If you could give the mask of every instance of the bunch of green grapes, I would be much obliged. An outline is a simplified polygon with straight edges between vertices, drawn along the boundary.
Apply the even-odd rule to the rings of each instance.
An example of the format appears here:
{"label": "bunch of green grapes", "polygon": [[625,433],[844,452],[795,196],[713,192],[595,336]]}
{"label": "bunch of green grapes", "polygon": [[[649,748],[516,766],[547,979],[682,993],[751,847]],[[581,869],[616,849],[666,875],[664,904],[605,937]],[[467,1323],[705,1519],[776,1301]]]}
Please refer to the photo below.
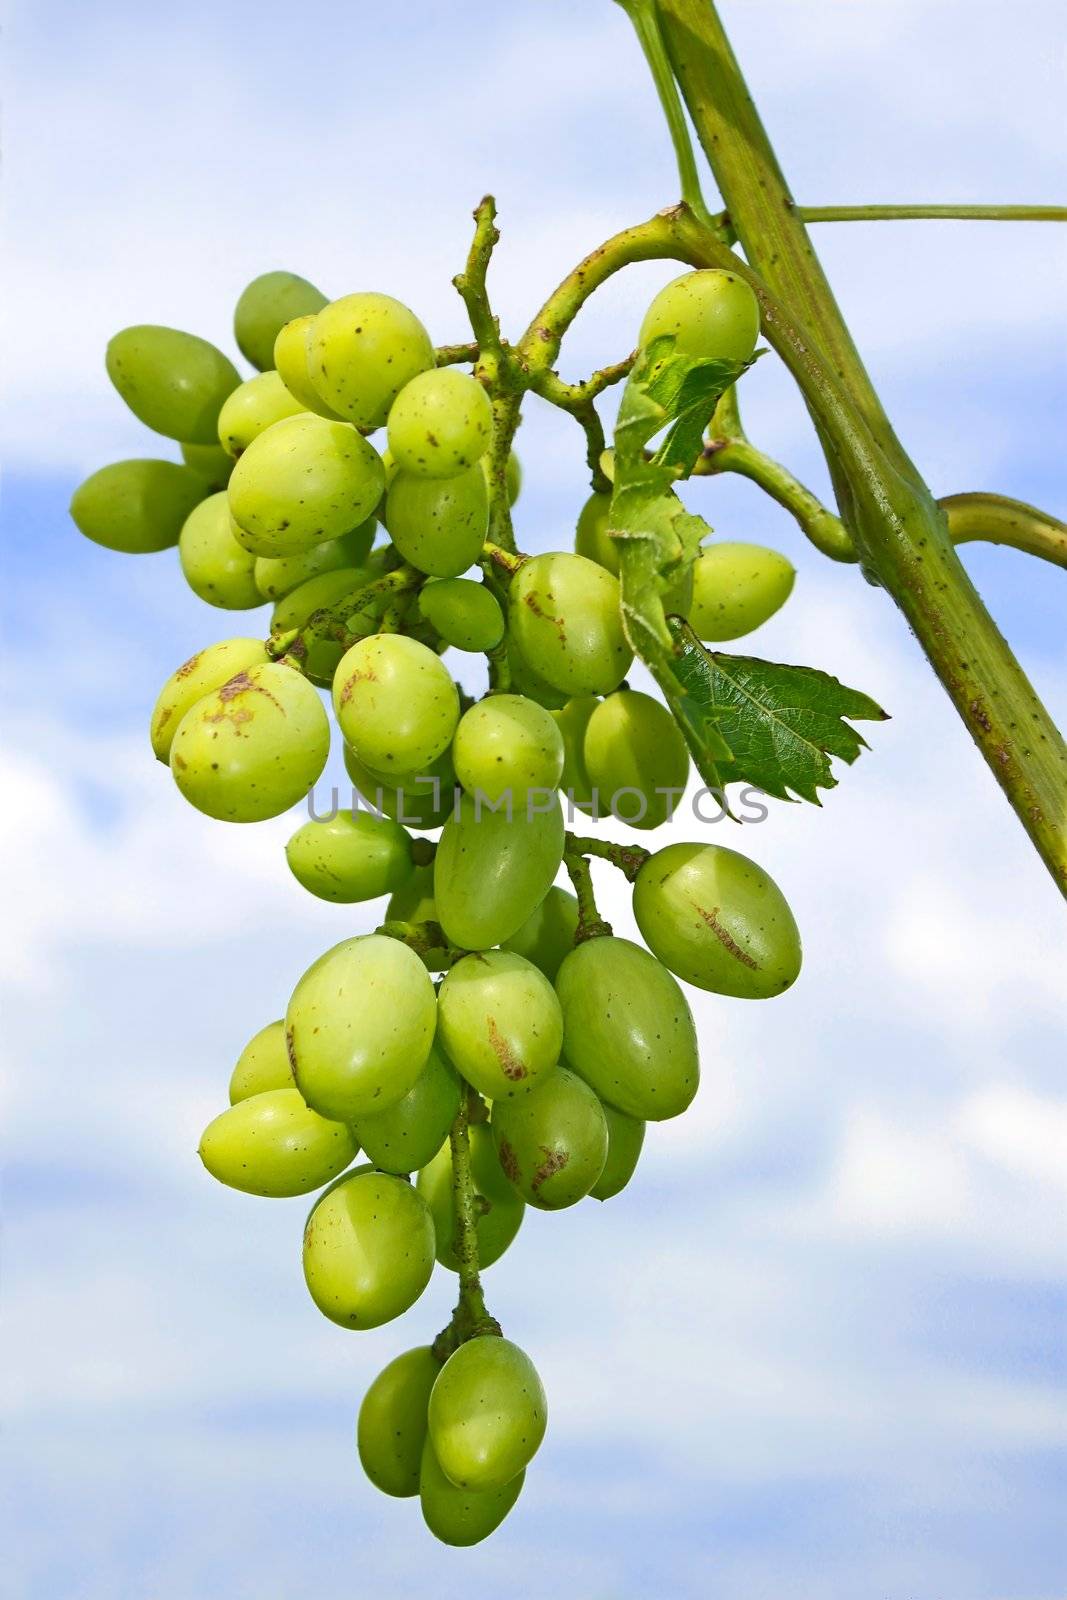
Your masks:
{"label": "bunch of green grapes", "polygon": [[[528,1205],[549,1212],[620,1195],[635,1174],[648,1125],[682,1115],[698,1090],[697,1028],[678,979],[720,995],[759,999],[783,993],[800,972],[800,937],[782,892],[754,861],[717,845],[671,841],[656,851],[619,847],[643,944],[613,935],[588,899],[588,842],[567,834],[563,803],[652,832],[668,821],[690,777],[688,748],[665,704],[625,682],[634,658],[622,618],[609,497],[593,495],[578,516],[574,549],[497,562],[486,552],[495,410],[481,374],[438,365],[430,335],[412,312],[386,294],[356,293],[331,302],[294,274],[266,273],[243,292],[234,318],[237,347],[259,373],[243,380],[227,356],[193,335],[159,327],[128,328],[111,340],[106,363],[117,390],[142,422],[181,445],[183,461],[134,460],[103,468],[77,490],[71,511],[88,538],[131,554],[177,546],[182,574],[201,600],[227,611],[274,605],[267,636],[226,637],[197,651],[165,683],[151,716],[151,746],[188,802],[211,817],[244,824],[279,815],[310,794],[338,734],[353,785],[353,806],[299,826],[285,851],[293,879],[316,898],[345,905],[385,901],[384,916],[326,951],[296,982],[283,1016],[255,1033],[232,1070],[228,1107],[205,1129],[199,1151],[207,1171],[230,1188],[265,1197],[315,1196],[303,1234],[303,1273],[314,1305],[337,1326],[358,1332],[398,1318],[419,1300],[436,1266],[459,1277],[460,1305],[443,1334],[396,1357],[372,1382],[358,1414],[358,1454],[369,1479],[388,1495],[416,1497],[435,1536],[461,1546],[484,1539],[509,1513],[546,1431],[547,1402],[534,1365],[486,1311],[480,1276],[513,1245]],[[704,640],[733,638],[758,626],[787,598],[794,574],[782,557],[748,544],[710,547],[670,599]],[[750,292],[730,273],[696,272],[667,287],[649,309],[641,340],[669,331],[696,354],[750,355],[758,325]],[[449,650],[488,657],[491,691],[474,701],[461,694],[447,663]],[[507,493],[518,495],[518,463],[510,458]],[[556,884],[565,867],[579,896]]]}

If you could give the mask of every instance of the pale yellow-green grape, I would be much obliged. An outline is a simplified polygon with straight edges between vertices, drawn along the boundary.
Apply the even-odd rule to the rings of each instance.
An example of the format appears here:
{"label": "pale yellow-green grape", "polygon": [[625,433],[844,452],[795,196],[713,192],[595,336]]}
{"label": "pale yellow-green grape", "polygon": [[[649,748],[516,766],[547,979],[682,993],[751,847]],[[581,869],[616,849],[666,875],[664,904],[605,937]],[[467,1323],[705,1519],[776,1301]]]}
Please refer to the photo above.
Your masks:
{"label": "pale yellow-green grape", "polygon": [[233,468],[233,460],[219,444],[195,444],[183,442],[180,447],[184,463],[205,481],[208,491],[216,492],[226,487]]}
{"label": "pale yellow-green grape", "polygon": [[171,744],[182,718],[198,701],[242,673],[267,664],[269,659],[262,640],[241,637],[221,641],[196,653],[172,674],[161,690],[152,714],[150,729],[152,749],[158,759],[165,762],[169,759]]}
{"label": "pale yellow-green grape", "polygon": [[472,795],[482,794],[494,803],[509,796],[514,807],[524,807],[531,793],[556,790],[563,772],[564,748],[562,735],[550,712],[522,695],[495,694],[473,705],[460,719],[454,738],[452,751],[456,774],[463,787]]}
{"label": "pale yellow-green grape", "polygon": [[428,1406],[428,1428],[436,1458],[445,1476],[458,1487],[484,1492],[504,1487],[524,1469],[540,1447],[547,1427],[547,1402],[540,1378],[530,1358],[514,1343],[496,1335],[479,1335],[462,1344],[448,1359],[434,1383]]}
{"label": "pale yellow-green grape", "polygon": [[693,568],[693,600],[688,615],[691,627],[702,641],[725,642],[750,633],[767,621],[788,599],[795,581],[795,569],[785,556],[770,548],[739,542],[725,542],[710,545],[702,550]]}
{"label": "pale yellow-green grape", "polygon": [[385,473],[385,491],[376,509],[376,518],[384,528],[388,491],[399,469],[387,445],[381,452],[381,456]]}
{"label": "pale yellow-green grape", "polygon": [[592,782],[586,767],[584,752],[585,733],[590,720],[600,701],[596,696],[582,696],[568,700],[563,708],[553,713],[564,742],[564,763],[560,786],[568,801],[584,812],[591,813],[593,809]]}
{"label": "pale yellow-green grape", "polygon": [[295,318],[314,314],[327,303],[326,297],[308,281],[295,274],[278,270],[262,274],[253,279],[241,293],[234,312],[234,333],[237,344],[243,355],[261,371],[272,368],[275,341],[282,328]]}
{"label": "pale yellow-green grape", "polygon": [[330,420],[338,420],[338,413],[322,399],[312,383],[309,372],[310,336],[315,320],[315,314],[305,314],[293,319],[282,327],[276,337],[273,352],[273,366],[292,395],[305,408]]}
{"label": "pale yellow-green grape", "polygon": [[520,652],[513,636],[508,635],[506,642],[507,660],[511,678],[512,689],[550,710],[557,711],[565,707],[570,697],[566,692],[555,688],[533,671]]}
{"label": "pale yellow-green grape", "polygon": [[302,413],[305,409],[292,395],[275,370],[267,370],[244,382],[227,398],[219,414],[218,429],[221,446],[236,460],[260,434],[277,421]]}
{"label": "pale yellow-green grape", "polygon": [[434,866],[435,900],[441,925],[452,944],[471,950],[485,950],[511,937],[537,907],[552,884],[562,862],[565,826],[559,801],[554,797],[548,811],[514,807],[510,821],[505,811],[492,811],[464,793],[442,830]]}
{"label": "pale yellow-green grape", "polygon": [[238,1101],[212,1121],[202,1136],[198,1152],[206,1168],[217,1180],[233,1188],[264,1197],[289,1197],[306,1194],[318,1189],[347,1168],[357,1153],[357,1144],[345,1124],[325,1119],[309,1108],[295,1087],[283,1087],[254,1094]]}
{"label": "pale yellow-green grape", "polygon": [[208,492],[206,481],[190,468],[164,460],[136,459],[112,463],[96,471],[74,491],[69,511],[80,532],[94,542],[109,549],[130,554],[153,553],[176,545],[184,520]]}
{"label": "pale yellow-green grape", "polygon": [[224,490],[210,496],[194,508],[183,525],[179,539],[179,559],[184,577],[195,594],[207,603],[227,610],[247,610],[264,604],[254,577],[255,558],[236,541],[233,535],[227,495]]}
{"label": "pale yellow-green grape", "polygon": [[704,269],[686,273],[673,280],[656,295],[644,317],[638,339],[639,347],[646,348],[654,338],[669,334],[675,337],[675,352],[691,356],[745,362],[752,355],[759,333],[759,305],[753,292],[746,282],[734,273],[719,269]]}
{"label": "pale yellow-green grape", "polygon": [[423,1451],[420,1478],[420,1498],[423,1517],[429,1531],[440,1541],[451,1546],[465,1548],[481,1542],[500,1526],[516,1502],[522,1489],[525,1473],[521,1472],[501,1488],[489,1491],[477,1491],[459,1488],[447,1478],[437,1461],[432,1444],[427,1436]]}
{"label": "pale yellow-green grape", "polygon": [[441,1043],[462,1076],[486,1098],[496,1101],[527,1096],[543,1078],[554,1074],[562,1043],[563,1022],[560,1004],[549,980],[530,962],[508,950],[491,950],[461,959],[447,972],[438,995],[438,1024]]}
{"label": "pale yellow-green grape", "polygon": [[[420,772],[402,777],[384,775],[364,765],[349,746],[345,745],[343,754],[347,772],[358,794],[376,811],[420,832],[439,829],[455,809],[457,788],[450,750],[446,750]],[[403,920],[417,920],[389,912]]]}
{"label": "pale yellow-green grape", "polygon": [[426,584],[419,594],[419,611],[448,645],[469,652],[488,652],[500,644],[504,636],[505,622],[500,605],[490,590],[480,583],[458,577],[434,580]]}
{"label": "pale yellow-green grape", "polygon": [[393,1106],[412,1088],[427,1061],[436,1028],[436,996],[425,967],[412,950],[395,939],[373,934],[346,940],[326,952],[304,974],[293,993],[286,1015],[287,1039],[295,1080],[307,1103],[323,1115],[348,1122]]}
{"label": "pale yellow-green grape", "polygon": [[413,872],[412,841],[404,828],[392,820],[364,811],[339,811],[331,820],[309,820],[292,836],[286,847],[287,862],[294,876],[303,887],[320,898],[337,903],[354,903],[373,899],[394,892]]}
{"label": "pale yellow-green grape", "polygon": [[600,1176],[589,1192],[593,1198],[604,1201],[617,1195],[629,1182],[636,1168],[644,1142],[646,1125],[644,1121],[631,1117],[609,1105],[601,1104],[608,1130],[608,1149],[607,1158]]}
{"label": "pale yellow-green grape", "polygon": [[400,1175],[418,1171],[432,1160],[446,1138],[459,1109],[463,1091],[456,1070],[436,1041],[419,1077],[405,1096],[393,1106],[379,1114],[357,1118],[353,1126],[355,1135],[370,1160],[380,1169]]}
{"label": "pale yellow-green grape", "polygon": [[564,1058],[595,1091],[601,1100],[635,1118],[659,1121],[681,1114],[691,1102],[698,1088],[699,1072],[695,1026],[683,993],[667,968],[640,946],[619,937],[595,937],[577,946],[564,960],[555,979],[564,1017]]}
{"label": "pale yellow-green grape", "polygon": [[605,698],[589,716],[583,747],[585,768],[598,801],[600,815],[611,815],[637,829],[654,829],[669,819],[680,803],[688,776],[689,760],[686,744],[673,717],[661,702],[639,691],[621,690]]}
{"label": "pale yellow-green grape", "polygon": [[423,866],[417,866],[406,882],[391,895],[387,905],[385,920],[396,920],[414,923],[436,921],[436,908],[433,896],[433,863]]}
{"label": "pale yellow-green grape", "polygon": [[557,887],[551,887],[540,903],[517,931],[503,942],[503,947],[531,961],[552,983],[563,959],[573,947],[578,918],[577,900],[571,893]]}
{"label": "pale yellow-green grape", "polygon": [[329,722],[317,691],[297,672],[287,665],[272,663],[242,671],[195,703],[183,716],[170,749],[170,768],[181,793],[198,809],[219,820],[248,823],[279,815],[306,795],[323,770],[329,750]]}
{"label": "pale yellow-green grape", "polygon": [[502,1171],[527,1202],[547,1211],[571,1206],[589,1194],[603,1172],[609,1149],[609,1134],[604,1110],[594,1091],[574,1073],[561,1066],[520,1100],[495,1101],[492,1112],[492,1129]]}
{"label": "pale yellow-green grape", "polygon": [[377,772],[393,774],[401,781],[406,774],[419,775],[449,747],[459,719],[459,698],[456,686],[439,656],[417,641],[398,634],[376,634],[355,643],[341,659],[333,683],[333,706],[344,737],[360,760]]}
{"label": "pale yellow-green grape", "polygon": [[502,1170],[489,1123],[479,1122],[469,1126],[469,1144],[471,1171],[476,1191],[488,1200],[512,1203],[518,1198],[517,1192]]}
{"label": "pale yellow-green grape", "polygon": [[111,382],[137,418],[156,432],[180,441],[199,444],[218,443],[217,422],[222,403],[241,381],[235,367],[221,351],[205,340],[186,332],[155,325],[136,325],[120,331],[109,342],[105,360]]}
{"label": "pale yellow-green grape", "polygon": [[767,998],[782,993],[798,978],[802,957],[800,935],[789,907],[778,886],[760,866],[740,853],[718,846],[681,843],[664,847],[643,864],[634,887],[634,913],[643,938],[655,955],[678,976],[702,989],[742,998]]}
{"label": "pale yellow-green grape", "polygon": [[310,1214],[304,1231],[303,1258],[305,1280],[316,1305],[331,1320],[348,1329],[374,1328],[402,1314],[420,1297],[430,1279],[434,1261],[434,1229],[428,1207],[415,1188],[401,1178],[374,1171],[359,1171],[337,1183],[318,1200]]}
{"label": "pale yellow-green grape", "polygon": [[492,437],[493,420],[491,403],[485,387],[469,374],[448,367],[420,372],[400,390],[388,414],[388,447],[401,470],[423,477],[451,478],[480,462]]}
{"label": "pale yellow-green grape", "polygon": [[360,1408],[357,1426],[357,1448],[365,1474],[380,1491],[395,1497],[413,1497],[419,1493],[422,1455],[427,1433],[427,1411],[430,1392],[442,1366],[429,1345],[408,1350],[390,1362],[371,1383]]}
{"label": "pale yellow-green grape", "polygon": [[385,516],[386,528],[403,559],[431,577],[456,577],[469,569],[480,556],[488,528],[489,500],[485,477],[478,465],[448,479],[428,479],[403,471],[396,472],[387,492]]}
{"label": "pale yellow-green grape", "polygon": [[[616,576],[620,573],[621,553],[620,543],[610,537],[608,532],[611,495],[594,492],[586,501],[579,516],[575,540],[575,552],[595,562]],[[662,595],[664,610],[669,614],[688,615],[692,597],[692,575],[688,574],[674,583]]]}
{"label": "pale yellow-green grape", "polygon": [[581,556],[564,553],[549,553],[528,559],[513,578],[508,597],[509,625],[522,656],[534,672],[568,696],[610,692],[619,685],[633,659],[621,627],[619,581],[603,568]]}
{"label": "pale yellow-green grape", "polygon": [[280,1019],[265,1026],[248,1041],[237,1060],[229,1083],[229,1100],[233,1104],[269,1090],[295,1087],[286,1044],[284,1020]]}
{"label": "pale yellow-green grape", "polygon": [[370,518],[338,539],[325,541],[297,554],[279,557],[256,557],[255,562],[255,580],[263,599],[278,601],[311,579],[336,570],[362,567],[370,552],[376,530],[376,519]]}
{"label": "pale yellow-green grape", "polygon": [[[276,635],[305,626],[316,613],[342,605],[348,597],[354,597],[374,580],[375,574],[366,568],[344,567],[324,572],[301,583],[276,603],[272,613],[271,630]],[[321,634],[313,632],[302,644],[301,665],[306,676],[319,686],[329,687],[346,649],[346,629],[339,626],[340,638],[335,637],[333,629]]]}
{"label": "pale yellow-green grape", "polygon": [[332,407],[360,427],[373,428],[384,424],[399,391],[418,374],[435,366],[435,352],[428,333],[413,312],[392,297],[378,293],[355,293],[332,302],[317,313],[309,338],[309,374],[318,394]]}
{"label": "pale yellow-green grape", "polygon": [[303,412],[277,422],[258,437],[240,457],[227,488],[240,542],[256,556],[282,556],[298,553],[322,541],[343,536],[368,517],[376,505],[384,484],[384,470],[375,451],[352,426]]}
{"label": "pale yellow-green grape", "polygon": [[[510,1245],[519,1231],[525,1210],[524,1202],[506,1181],[500,1171],[488,1126],[480,1123],[470,1128],[470,1144],[475,1192],[481,1203],[477,1207],[476,1228],[479,1267],[482,1271],[494,1264]],[[453,1199],[453,1174],[450,1143],[446,1140],[433,1160],[419,1171],[416,1187],[431,1209],[435,1231],[437,1260],[450,1271],[458,1272],[460,1263],[456,1253]],[[495,1170],[492,1192],[483,1187],[479,1177],[479,1167],[488,1166],[490,1159]]]}

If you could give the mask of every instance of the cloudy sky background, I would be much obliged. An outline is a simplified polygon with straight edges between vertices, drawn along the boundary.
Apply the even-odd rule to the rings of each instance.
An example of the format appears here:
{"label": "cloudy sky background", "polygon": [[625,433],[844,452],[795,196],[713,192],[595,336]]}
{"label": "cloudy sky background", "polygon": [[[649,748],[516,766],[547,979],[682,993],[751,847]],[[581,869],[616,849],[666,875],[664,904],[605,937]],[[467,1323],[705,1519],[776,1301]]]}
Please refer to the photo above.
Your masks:
{"label": "cloudy sky background", "polygon": [[[651,1131],[639,1177],[616,1201],[528,1219],[515,1247],[487,1276],[492,1307],[543,1371],[551,1428],[517,1511],[493,1541],[465,1555],[435,1545],[411,1504],[387,1501],[361,1479],[351,1437],[361,1392],[380,1365],[445,1322],[454,1282],[441,1271],[402,1324],[354,1337],[320,1318],[300,1278],[301,1202],[258,1202],[213,1185],[194,1156],[200,1128],[222,1106],[231,1062],[318,952],[376,916],[312,902],[287,875],[281,848],[298,817],[239,830],[185,807],[147,747],[147,717],[161,681],[196,647],[258,623],[209,611],[184,590],[173,553],[134,561],[89,546],[64,517],[72,485],[101,462],[158,448],[108,388],[101,358],[110,332],[142,319],[190,328],[226,345],[233,301],[251,275],[285,265],[334,293],[380,287],[412,303],[441,343],[464,335],[451,277],[467,248],[470,206],[491,187],[504,229],[492,285],[506,328],[517,331],[555,280],[601,237],[676,197],[669,147],[623,15],[605,0],[375,6],[172,8],[14,0],[7,35],[8,360],[4,578],[6,882],[5,1576],[19,1600],[285,1599],[352,1586],[391,1600],[504,1593],[521,1600],[564,1582],[589,1600],[667,1592],[687,1600],[1063,1600],[1065,1255],[1064,928],[1060,901],[888,601],[805,546],[786,518],[744,484],[695,485],[689,499],[724,535],[772,542],[799,565],[795,598],[752,645],[769,658],[817,664],[871,694],[893,714],[821,809],[777,806],[766,825],[710,836],[753,853],[786,889],[805,936],[806,971],[793,992],[765,1006],[695,995],[705,1082],[687,1117]],[[1062,198],[1062,20],[1050,2],[1001,7],[923,0],[740,5],[724,16],[802,202]],[[817,243],[898,428],[937,493],[985,486],[1063,510],[1064,245],[1053,228],[931,224],[818,229]],[[1067,717],[1063,574],[1006,551],[970,547],[965,560],[1048,704]],[[523,427],[519,540],[526,549],[566,547],[583,491],[581,439],[568,419],[536,409]],[[671,271],[648,265],[611,284],[564,349],[570,377],[630,349],[644,303]],[[749,432],[818,487],[826,485],[802,409],[770,357],[745,382]],[[603,903],[621,933],[632,929],[625,893],[604,877]]]}

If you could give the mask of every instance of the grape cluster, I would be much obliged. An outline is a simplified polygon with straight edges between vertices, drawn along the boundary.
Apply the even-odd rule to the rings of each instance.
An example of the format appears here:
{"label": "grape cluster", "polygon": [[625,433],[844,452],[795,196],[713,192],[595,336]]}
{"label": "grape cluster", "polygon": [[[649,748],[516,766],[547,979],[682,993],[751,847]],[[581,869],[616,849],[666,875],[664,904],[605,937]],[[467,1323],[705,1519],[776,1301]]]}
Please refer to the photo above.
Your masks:
{"label": "grape cluster", "polygon": [[[104,467],[76,490],[71,511],[82,533],[109,549],[142,554],[177,545],[183,577],[202,600],[225,611],[274,605],[269,637],[229,637],[201,649],[164,684],[151,718],[151,746],[189,803],[212,817],[241,824],[279,815],[305,797],[324,769],[335,723],[356,796],[373,803],[303,823],[286,847],[290,872],[310,894],[342,905],[389,898],[382,924],[331,947],[297,981],[284,1016],[254,1035],[232,1071],[228,1107],[204,1131],[199,1154],[211,1175],[239,1191],[276,1197],[317,1194],[303,1233],[303,1272],[314,1304],[341,1328],[370,1329],[401,1315],[423,1294],[436,1263],[459,1275],[460,1301],[450,1326],[431,1343],[399,1354],[370,1385],[358,1417],[358,1452],[369,1479],[390,1496],[417,1496],[434,1535],[460,1546],[485,1538],[508,1514],[546,1430],[547,1402],[533,1363],[488,1314],[479,1275],[513,1243],[528,1205],[550,1211],[619,1194],[635,1172],[648,1124],[681,1115],[698,1090],[697,1030],[678,979],[719,994],[758,999],[783,993],[800,972],[800,936],[781,891],[751,859],[710,843],[671,843],[656,851],[568,834],[560,792],[591,816],[607,808],[646,832],[663,824],[688,778],[688,747],[667,707],[624,681],[634,657],[622,617],[610,496],[595,492],[578,516],[574,549],[523,557],[487,544],[497,419],[482,375],[439,364],[429,334],[410,310],[385,294],[355,293],[330,302],[305,280],[279,271],[254,280],[236,306],[236,344],[258,374],[243,380],[227,356],[191,334],[149,325],[122,330],[108,345],[107,372],[137,418],[180,445],[183,461],[139,459]],[[708,547],[667,600],[704,640],[731,639],[760,625],[789,595],[794,571],[775,551],[725,542]],[[667,287],[648,310],[641,341],[669,331],[683,348],[744,361],[759,326],[751,291],[729,272],[691,272]],[[595,909],[589,858],[605,858],[627,875],[643,945],[614,935]],[[447,667],[448,649],[488,656],[490,692],[472,702]],[[520,474],[504,440],[498,480],[514,501]],[[577,893],[555,885],[564,866]]]}

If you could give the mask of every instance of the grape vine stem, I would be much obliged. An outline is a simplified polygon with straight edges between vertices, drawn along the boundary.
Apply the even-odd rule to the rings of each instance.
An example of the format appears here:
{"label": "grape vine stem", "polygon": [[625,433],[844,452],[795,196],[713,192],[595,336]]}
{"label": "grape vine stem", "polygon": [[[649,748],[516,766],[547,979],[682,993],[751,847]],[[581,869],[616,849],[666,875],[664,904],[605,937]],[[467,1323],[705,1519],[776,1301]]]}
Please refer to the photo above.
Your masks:
{"label": "grape vine stem", "polygon": [[588,861],[583,853],[571,843],[572,836],[568,836],[564,851],[563,862],[573,886],[578,905],[578,920],[574,938],[575,945],[597,937],[611,937],[612,928],[600,915],[597,907],[591,873]]}
{"label": "grape vine stem", "polygon": [[457,1344],[479,1335],[501,1333],[500,1325],[488,1312],[480,1279],[477,1233],[478,1206],[471,1166],[469,1130],[470,1116],[467,1099],[464,1095],[449,1134],[452,1166],[452,1196],[454,1227],[454,1247],[459,1270],[459,1299],[452,1318],[451,1332]]}

